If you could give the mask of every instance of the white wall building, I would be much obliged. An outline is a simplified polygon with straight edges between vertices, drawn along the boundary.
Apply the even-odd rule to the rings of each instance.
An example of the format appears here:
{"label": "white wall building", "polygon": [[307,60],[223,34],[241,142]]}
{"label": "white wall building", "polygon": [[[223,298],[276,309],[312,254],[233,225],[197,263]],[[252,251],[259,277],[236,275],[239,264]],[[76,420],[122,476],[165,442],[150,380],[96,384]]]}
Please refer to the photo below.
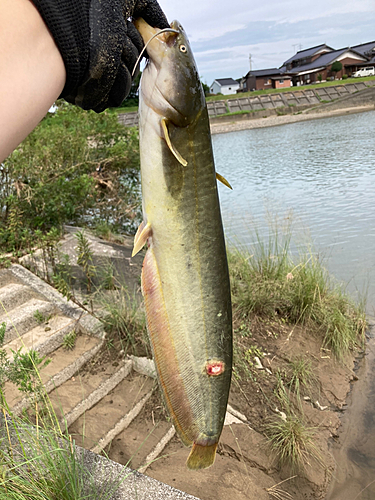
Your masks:
{"label": "white wall building", "polygon": [[220,93],[224,95],[236,94],[237,89],[241,88],[240,87],[240,83],[235,80],[231,78],[225,78],[221,79],[215,79],[213,83],[211,84],[210,89],[210,94],[218,94]]}

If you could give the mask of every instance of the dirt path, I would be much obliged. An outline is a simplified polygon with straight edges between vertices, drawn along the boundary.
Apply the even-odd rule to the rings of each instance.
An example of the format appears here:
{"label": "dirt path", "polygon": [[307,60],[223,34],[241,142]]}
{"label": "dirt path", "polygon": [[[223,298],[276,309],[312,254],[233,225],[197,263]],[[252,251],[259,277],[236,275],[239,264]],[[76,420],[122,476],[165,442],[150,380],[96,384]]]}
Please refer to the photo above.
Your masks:
{"label": "dirt path", "polygon": [[374,104],[370,105],[352,107],[326,111],[303,113],[291,115],[272,116],[263,118],[235,120],[228,118],[219,123],[211,123],[211,134],[217,134],[238,131],[252,129],[270,127],[317,119],[321,119],[329,117],[372,111],[374,110]]}

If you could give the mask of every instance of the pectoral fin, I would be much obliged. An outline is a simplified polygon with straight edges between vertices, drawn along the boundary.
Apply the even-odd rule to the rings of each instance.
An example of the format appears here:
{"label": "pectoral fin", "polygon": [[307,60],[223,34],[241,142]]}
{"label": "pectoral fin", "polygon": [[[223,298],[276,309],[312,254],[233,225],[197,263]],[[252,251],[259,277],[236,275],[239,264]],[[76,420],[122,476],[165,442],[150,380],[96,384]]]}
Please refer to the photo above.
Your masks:
{"label": "pectoral fin", "polygon": [[151,230],[151,226],[149,223],[145,224],[146,223],[142,222],[139,227],[135,236],[134,240],[134,244],[132,253],[132,257],[134,257],[143,247],[147,241],[148,237],[151,236],[152,231]]}
{"label": "pectoral fin", "polygon": [[229,182],[221,175],[220,174],[216,172],[216,179],[226,186],[231,189],[233,189]]}
{"label": "pectoral fin", "polygon": [[162,117],[161,124],[164,133],[164,137],[169,148],[172,153],[175,157],[183,166],[187,166],[187,162],[185,159],[184,160],[180,154],[173,145],[170,139],[167,124],[167,119]]}

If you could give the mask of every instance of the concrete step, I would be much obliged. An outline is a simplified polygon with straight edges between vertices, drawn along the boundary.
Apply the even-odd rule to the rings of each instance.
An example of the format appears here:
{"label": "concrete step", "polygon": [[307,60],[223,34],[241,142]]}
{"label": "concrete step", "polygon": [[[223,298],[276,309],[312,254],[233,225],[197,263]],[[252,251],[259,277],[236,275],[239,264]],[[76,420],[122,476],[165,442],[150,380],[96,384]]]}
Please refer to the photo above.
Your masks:
{"label": "concrete step", "polygon": [[69,432],[73,437],[77,445],[90,449],[98,453],[103,449],[136,417],[152,393],[154,385],[154,381],[147,377],[132,372],[94,406],[85,413],[69,427]]}
{"label": "concrete step", "polygon": [[[103,341],[97,338],[82,334],[77,337],[74,350],[66,350],[63,346],[57,349],[48,356],[51,361],[49,365],[41,370],[40,376],[47,393],[49,393],[56,388],[63,384],[77,373],[102,347]],[[30,397],[25,397],[11,382],[6,382],[5,387],[5,393],[8,404],[15,414],[20,414],[22,411],[30,406],[31,402]]]}
{"label": "concrete step", "polygon": [[73,330],[75,329],[77,321],[65,316],[54,316],[46,322],[33,328],[27,332],[6,344],[5,350],[11,360],[13,357],[12,351],[18,351],[20,348],[24,352],[32,349],[37,351],[41,354],[47,355],[55,350],[62,345],[65,336]]}
{"label": "concrete step", "polygon": [[82,415],[94,406],[105,396],[117,386],[122,380],[128,376],[132,369],[132,363],[128,360],[120,368],[112,365],[107,365],[104,369],[94,373],[90,371],[86,371],[73,377],[51,393],[49,397],[56,414],[60,420],[60,424],[62,428],[67,428],[73,424]]}
{"label": "concrete step", "polygon": [[6,344],[17,338],[21,337],[25,333],[36,327],[40,323],[38,319],[43,317],[47,318],[57,313],[57,311],[54,304],[50,302],[34,298],[33,298],[17,307],[13,308],[8,312],[0,315],[0,323],[5,322],[6,324],[6,329],[4,343]]}
{"label": "concrete step", "polygon": [[149,456],[151,453],[167,433],[174,429],[170,422],[169,423],[160,411],[160,397],[155,393],[146,403],[139,415],[132,421],[128,427],[118,434],[111,444],[106,450],[107,455],[113,460],[137,470],[141,470],[145,465],[157,458],[162,449],[159,450],[155,458]]}
{"label": "concrete step", "polygon": [[28,287],[24,285],[17,283],[11,283],[6,284],[0,288],[0,315],[6,314],[8,312],[33,298],[38,298],[42,299],[42,296],[38,296]]}

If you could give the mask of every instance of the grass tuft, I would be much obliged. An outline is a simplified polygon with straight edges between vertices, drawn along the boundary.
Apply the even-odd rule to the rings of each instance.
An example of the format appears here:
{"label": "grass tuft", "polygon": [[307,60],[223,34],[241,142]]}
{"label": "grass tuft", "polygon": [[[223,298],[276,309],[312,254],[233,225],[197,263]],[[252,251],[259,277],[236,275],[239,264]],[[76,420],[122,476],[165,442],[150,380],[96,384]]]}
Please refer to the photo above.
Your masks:
{"label": "grass tuft", "polygon": [[62,345],[65,350],[73,350],[75,346],[76,342],[77,334],[75,330],[72,330],[72,331],[65,335],[63,339]]}
{"label": "grass tuft", "polygon": [[317,380],[314,374],[312,369],[312,365],[311,361],[300,356],[293,359],[288,363],[289,369],[287,375],[287,384],[290,390],[294,392],[299,400],[302,388],[307,391],[314,385],[317,385]]}
{"label": "grass tuft", "polygon": [[256,234],[256,241],[249,252],[234,249],[228,252],[228,257],[231,280],[234,311],[239,317],[255,315],[273,320],[281,319],[291,324],[314,324],[321,334],[323,347],[330,348],[337,358],[343,358],[348,351],[363,341],[366,325],[366,320],[364,303],[355,304],[345,291],[344,287],[334,281],[318,257],[309,250],[296,257],[291,250],[291,228],[284,234],[280,235],[277,229],[271,229],[268,241],[264,242],[260,236]]}
{"label": "grass tuft", "polygon": [[290,466],[292,470],[297,470],[305,465],[309,464],[309,458],[316,455],[316,448],[313,441],[314,429],[306,426],[301,418],[295,415],[290,415],[284,420],[279,418],[268,425],[266,433],[268,439],[272,450],[276,453],[280,466]]}
{"label": "grass tuft", "polygon": [[124,344],[123,347],[126,350],[130,349],[135,353],[140,346],[150,352],[146,327],[145,315],[136,298],[131,296],[125,287],[121,286],[119,288],[106,293],[102,295],[101,303],[103,308],[103,315],[102,320],[105,326],[106,331],[111,334],[118,334]]}
{"label": "grass tuft", "polygon": [[296,406],[289,390],[285,386],[279,373],[277,376],[277,386],[275,390],[276,397],[281,407],[282,411],[277,410],[279,415],[266,426],[265,433],[271,448],[276,455],[280,466],[288,466],[293,471],[299,470],[310,464],[309,461],[312,458],[321,464],[323,463],[320,453],[314,442],[314,436],[316,429],[307,425],[301,408],[298,404],[298,399]]}

